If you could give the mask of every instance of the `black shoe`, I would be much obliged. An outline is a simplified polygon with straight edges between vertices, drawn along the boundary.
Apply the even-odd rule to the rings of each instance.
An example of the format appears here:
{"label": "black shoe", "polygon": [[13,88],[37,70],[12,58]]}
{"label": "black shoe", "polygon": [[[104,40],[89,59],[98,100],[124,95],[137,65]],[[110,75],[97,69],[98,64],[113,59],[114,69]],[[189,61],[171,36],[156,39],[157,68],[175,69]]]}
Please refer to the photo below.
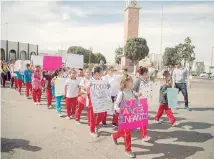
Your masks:
{"label": "black shoe", "polygon": [[118,124],[116,123],[112,123],[113,128],[114,127],[118,127]]}
{"label": "black shoe", "polygon": [[103,127],[107,127],[107,124],[106,123],[102,123],[102,125]]}

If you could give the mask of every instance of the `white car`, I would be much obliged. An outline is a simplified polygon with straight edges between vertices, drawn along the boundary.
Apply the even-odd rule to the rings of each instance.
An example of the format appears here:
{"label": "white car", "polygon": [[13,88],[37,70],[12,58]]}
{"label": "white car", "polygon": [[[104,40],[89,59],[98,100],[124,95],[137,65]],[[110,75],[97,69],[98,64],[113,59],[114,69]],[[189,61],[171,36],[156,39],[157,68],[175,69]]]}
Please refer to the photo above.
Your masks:
{"label": "white car", "polygon": [[208,77],[208,74],[206,73],[202,73],[201,72],[200,77]]}

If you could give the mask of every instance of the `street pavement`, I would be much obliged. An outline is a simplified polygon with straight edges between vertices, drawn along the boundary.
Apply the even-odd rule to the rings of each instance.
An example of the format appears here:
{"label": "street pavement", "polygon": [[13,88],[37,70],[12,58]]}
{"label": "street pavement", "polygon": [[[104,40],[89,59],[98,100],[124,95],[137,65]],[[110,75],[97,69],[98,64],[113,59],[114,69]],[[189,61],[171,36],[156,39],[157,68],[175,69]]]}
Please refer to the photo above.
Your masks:
{"label": "street pavement", "polygon": [[[63,117],[58,117],[55,109],[47,109],[44,92],[42,98],[42,105],[34,105],[31,99],[26,99],[24,95],[20,96],[14,89],[6,88],[1,88],[1,139],[2,143],[1,145],[2,159],[124,159],[128,158],[124,153],[124,142],[122,138],[118,140],[119,146],[115,146],[110,136],[115,130],[110,125],[106,128],[100,127],[99,139],[93,139],[90,135],[85,110],[82,115],[81,125],[76,124],[73,120],[68,120]],[[142,142],[139,132],[132,132],[132,151],[136,154],[138,159],[210,159],[214,159],[214,94],[214,84],[213,80],[193,80],[192,87],[189,91],[190,105],[194,110],[191,112],[184,110],[182,105],[177,109],[173,111],[176,118],[181,124],[176,127],[171,127],[165,114],[162,118],[164,122],[163,124],[156,124],[152,122],[158,107],[157,105],[149,106],[149,116],[148,134],[153,138],[148,143]],[[109,125],[112,116],[109,116]],[[63,113],[66,114],[64,108]]]}

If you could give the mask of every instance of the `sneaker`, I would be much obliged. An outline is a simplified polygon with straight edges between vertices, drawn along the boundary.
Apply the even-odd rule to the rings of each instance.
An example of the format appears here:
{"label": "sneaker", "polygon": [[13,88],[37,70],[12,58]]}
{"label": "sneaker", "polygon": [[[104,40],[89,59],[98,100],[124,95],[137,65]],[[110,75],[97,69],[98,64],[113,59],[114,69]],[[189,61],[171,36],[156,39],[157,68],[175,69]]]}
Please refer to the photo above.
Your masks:
{"label": "sneaker", "polygon": [[71,118],[67,116],[66,119],[68,120],[72,119]]}
{"label": "sneaker", "polygon": [[147,136],[141,139],[145,142],[146,142],[150,140],[152,138],[149,136]]}
{"label": "sneaker", "polygon": [[192,110],[189,106],[185,106],[185,109],[189,111],[193,111]]}
{"label": "sneaker", "polygon": [[37,102],[34,102],[34,105],[37,105]]}
{"label": "sneaker", "polygon": [[41,105],[40,101],[39,103],[38,101],[37,105]]}
{"label": "sneaker", "polygon": [[49,109],[53,108],[53,106],[51,105],[49,105],[48,108]]}
{"label": "sneaker", "polygon": [[76,124],[81,124],[81,122],[76,120],[75,121]]}
{"label": "sneaker", "polygon": [[95,133],[90,133],[91,136],[95,138],[99,137],[98,136],[97,133],[93,132]]}
{"label": "sneaker", "polygon": [[172,126],[175,127],[179,125],[179,121],[178,123],[177,121],[173,123]]}
{"label": "sneaker", "polygon": [[57,115],[60,117],[64,116],[60,113]]}
{"label": "sneaker", "polygon": [[135,158],[135,154],[131,151],[129,152],[125,151],[125,154],[131,158]]}
{"label": "sneaker", "polygon": [[30,97],[28,96],[25,98],[30,99]]}
{"label": "sneaker", "polygon": [[162,122],[158,120],[154,119],[154,122],[158,124],[161,124]]}
{"label": "sneaker", "polygon": [[118,144],[117,140],[113,138],[113,134],[112,133],[111,137],[115,145],[119,145]]}
{"label": "sneaker", "polygon": [[102,123],[102,125],[103,127],[107,127],[107,124],[106,123]]}
{"label": "sneaker", "polygon": [[112,123],[113,128],[114,127],[118,127],[118,124],[116,123]]}

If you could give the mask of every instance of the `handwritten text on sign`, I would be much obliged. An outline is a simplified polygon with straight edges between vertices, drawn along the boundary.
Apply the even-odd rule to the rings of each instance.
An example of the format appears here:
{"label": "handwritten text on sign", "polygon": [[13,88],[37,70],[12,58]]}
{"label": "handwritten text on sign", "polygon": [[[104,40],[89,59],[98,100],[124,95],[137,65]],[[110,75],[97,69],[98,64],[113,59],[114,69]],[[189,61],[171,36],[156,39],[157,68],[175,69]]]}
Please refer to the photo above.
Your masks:
{"label": "handwritten text on sign", "polygon": [[119,128],[122,129],[132,129],[141,128],[147,125],[148,125],[148,108],[147,99],[145,98],[141,99],[139,99],[125,100],[121,102],[120,106],[119,123]]}
{"label": "handwritten text on sign", "polygon": [[91,85],[90,90],[90,94],[92,102],[94,112],[97,113],[109,111],[113,110],[112,109],[112,103],[110,93],[109,87],[107,82],[103,80],[91,80],[92,87]]}

